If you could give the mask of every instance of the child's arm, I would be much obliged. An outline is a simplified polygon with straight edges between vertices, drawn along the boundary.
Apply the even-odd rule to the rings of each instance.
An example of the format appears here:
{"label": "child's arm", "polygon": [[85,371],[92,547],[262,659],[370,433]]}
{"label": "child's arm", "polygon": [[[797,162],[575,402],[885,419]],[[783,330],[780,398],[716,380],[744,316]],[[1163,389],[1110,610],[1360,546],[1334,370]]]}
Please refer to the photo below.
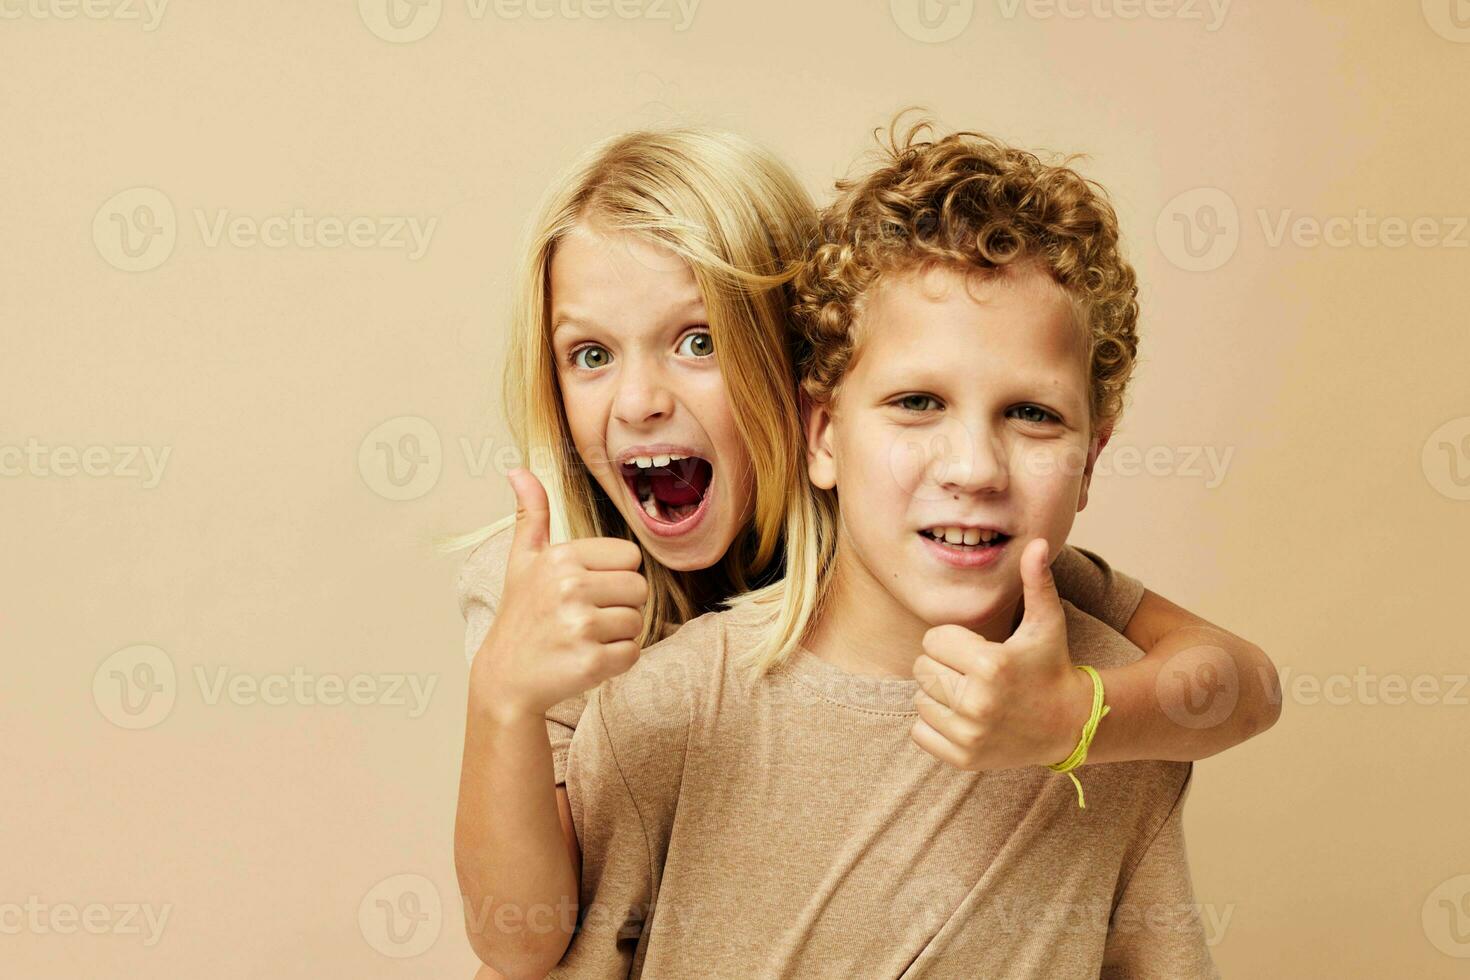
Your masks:
{"label": "child's arm", "polygon": [[[1278,720],[1282,704],[1277,668],[1261,648],[1201,618],[1148,590],[1123,635],[1146,653],[1143,658],[1128,665],[1099,671],[1111,710],[1097,731],[1086,756],[1088,764],[1148,759],[1182,761],[1201,760],[1235,746],[1269,729]],[[1077,729],[1085,722],[1091,707],[1091,681],[1079,673],[1078,679],[1086,682]]]}
{"label": "child's arm", "polygon": [[[1143,588],[1135,579],[1115,570],[1093,552],[1068,546],[1059,555],[1052,567],[1060,596],[1115,629],[1146,653],[1142,659],[1125,666],[1099,670],[1110,711],[1098,728],[1087,755],[1087,763],[1145,760],[1195,761],[1231,748],[1274,726],[1282,706],[1277,667],[1259,647]],[[1091,678],[1075,671],[1069,731],[1079,733],[1090,712],[1092,696]]]}
{"label": "child's arm", "polygon": [[566,792],[556,786],[551,739],[560,727],[544,715],[573,696],[628,668],[638,657],[637,637],[647,584],[635,571],[640,557],[637,547],[628,541],[591,539],[548,546],[548,509],[543,488],[528,474],[512,475],[519,505],[514,535],[472,556],[460,581],[460,601],[468,627],[467,651],[472,651],[470,688],[455,835],[455,864],[465,908],[467,936],[480,959],[510,977],[540,977],[559,960],[570,942],[577,921],[580,860]]}
{"label": "child's arm", "polygon": [[569,944],[576,920],[580,857],[565,788],[553,784],[551,753],[543,717],[503,715],[472,697],[468,713],[455,836],[455,861],[463,897],[467,936],[477,956],[509,978],[540,978],[559,960]]}

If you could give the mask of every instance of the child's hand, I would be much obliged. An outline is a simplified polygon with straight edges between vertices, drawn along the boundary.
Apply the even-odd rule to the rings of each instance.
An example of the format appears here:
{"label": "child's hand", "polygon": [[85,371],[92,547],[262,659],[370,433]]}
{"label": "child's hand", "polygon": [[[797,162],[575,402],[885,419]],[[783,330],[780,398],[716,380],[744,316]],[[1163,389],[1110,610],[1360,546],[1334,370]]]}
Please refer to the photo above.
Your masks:
{"label": "child's hand", "polygon": [[559,702],[592,689],[607,678],[626,672],[637,660],[648,584],[638,571],[642,554],[637,544],[624,539],[592,538],[549,545],[549,506],[544,488],[532,472],[517,469],[509,475],[519,505],[498,614],[471,667],[471,698],[503,718],[539,717]]}
{"label": "child's hand", "polygon": [[1047,541],[1038,538],[1028,543],[1020,561],[1024,591],[1024,619],[1005,643],[994,643],[958,625],[943,625],[928,629],[912,671],[922,690],[915,698],[920,716],[910,735],[923,750],[956,768],[974,771],[1051,764],[1064,760],[1076,746],[1092,706],[1091,678],[1074,668],[1069,655],[1065,617],[1050,568]]}

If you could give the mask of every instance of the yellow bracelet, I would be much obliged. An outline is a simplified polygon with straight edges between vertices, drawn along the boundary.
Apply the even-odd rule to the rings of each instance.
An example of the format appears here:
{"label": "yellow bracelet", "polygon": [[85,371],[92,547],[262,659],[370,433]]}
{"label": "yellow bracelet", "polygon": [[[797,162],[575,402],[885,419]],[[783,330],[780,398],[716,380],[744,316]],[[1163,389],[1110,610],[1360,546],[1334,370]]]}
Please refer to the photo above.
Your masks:
{"label": "yellow bracelet", "polygon": [[1067,774],[1077,787],[1079,798],[1079,807],[1085,809],[1085,802],[1080,782],[1071,771],[1083,764],[1097,727],[1102,717],[1110,711],[1110,706],[1103,705],[1104,695],[1102,680],[1094,668],[1084,665],[1074,665],[1076,669],[1086,671],[1093,679],[1093,703],[1089,719],[1083,726],[1080,740],[1077,746],[1064,761],[1046,767],[1055,772]]}

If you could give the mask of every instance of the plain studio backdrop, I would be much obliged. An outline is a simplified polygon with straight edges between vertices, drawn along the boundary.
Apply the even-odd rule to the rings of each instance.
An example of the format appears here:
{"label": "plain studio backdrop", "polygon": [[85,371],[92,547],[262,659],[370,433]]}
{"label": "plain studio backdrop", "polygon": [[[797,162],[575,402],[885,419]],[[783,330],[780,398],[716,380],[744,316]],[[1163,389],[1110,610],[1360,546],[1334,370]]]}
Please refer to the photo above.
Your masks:
{"label": "plain studio backdrop", "polygon": [[630,128],[691,122],[739,130],[779,151],[821,201],[894,111],[920,104],[945,128],[980,128],[1025,146],[1088,153],[1082,169],[1112,191],[1142,284],[1142,357],[1124,417],[1073,536],[1152,588],[1262,645],[1283,671],[1283,718],[1266,736],[1197,764],[1186,823],[1195,887],[1216,961],[1226,976],[1452,977],[1470,970],[1470,840],[1462,754],[1470,741],[1465,556],[1470,539],[1470,348],[1467,319],[1470,8],[1464,1],[906,0],[795,4],[747,0],[455,0],[229,4],[118,0],[0,0],[0,544],[0,731],[0,957],[6,977],[471,977],[450,849],[467,684],[453,558],[434,554],[430,536],[484,525],[512,509],[499,377],[518,238],[549,177],[594,139]]}

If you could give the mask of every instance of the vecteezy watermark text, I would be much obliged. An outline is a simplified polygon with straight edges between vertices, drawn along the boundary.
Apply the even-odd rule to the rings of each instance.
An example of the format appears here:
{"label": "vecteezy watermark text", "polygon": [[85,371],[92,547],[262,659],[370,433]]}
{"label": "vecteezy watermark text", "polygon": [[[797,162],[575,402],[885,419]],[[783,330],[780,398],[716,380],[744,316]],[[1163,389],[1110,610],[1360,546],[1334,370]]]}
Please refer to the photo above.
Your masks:
{"label": "vecteezy watermark text", "polygon": [[71,935],[81,932],[93,935],[143,936],[143,947],[152,947],[158,943],[174,906],[171,902],[157,907],[152,904],[131,902],[117,903],[90,902],[83,904],[68,902],[46,902],[33,893],[23,902],[0,902],[0,934],[12,936],[27,933],[34,935]]}
{"label": "vecteezy watermark text", "polygon": [[170,0],[0,0],[0,20],[18,20],[22,19],[70,21],[80,17],[90,20],[142,21],[142,31],[153,32],[159,25]]}
{"label": "vecteezy watermark text", "polygon": [[0,477],[15,478],[25,476],[40,478],[83,476],[97,478],[142,478],[143,489],[152,489],[159,485],[172,451],[171,445],[157,450],[153,446],[122,445],[90,445],[82,447],[71,445],[47,446],[31,436],[24,445],[0,445]]}

